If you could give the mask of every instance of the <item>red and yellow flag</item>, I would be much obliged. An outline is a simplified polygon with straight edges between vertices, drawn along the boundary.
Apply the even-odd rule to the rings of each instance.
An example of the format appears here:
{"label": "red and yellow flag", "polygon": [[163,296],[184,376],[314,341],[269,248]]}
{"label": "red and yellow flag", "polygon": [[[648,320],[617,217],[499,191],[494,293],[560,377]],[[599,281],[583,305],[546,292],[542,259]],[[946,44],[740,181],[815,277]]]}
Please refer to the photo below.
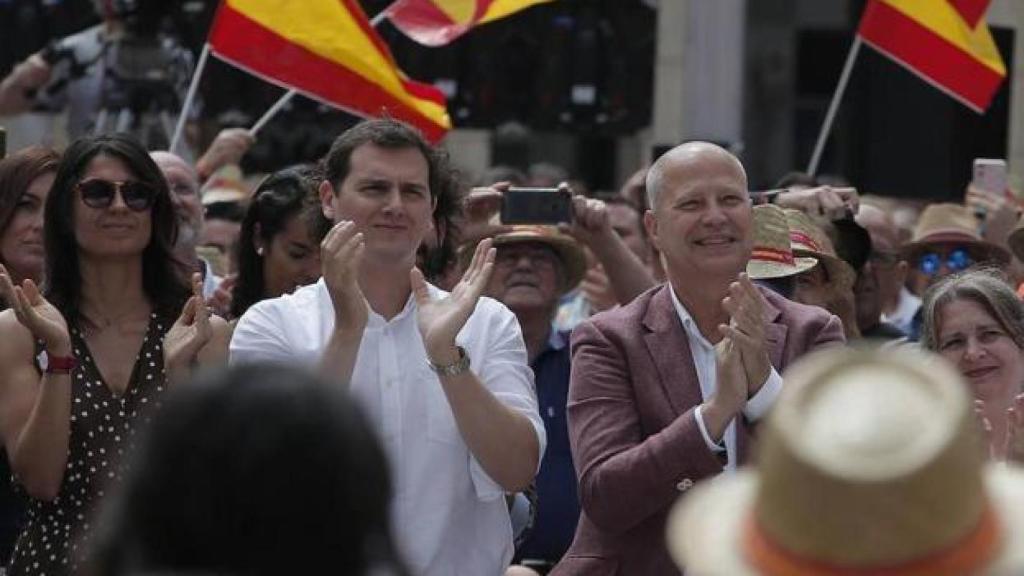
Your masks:
{"label": "red and yellow flag", "polygon": [[493,21],[529,7],[553,0],[398,0],[384,11],[392,23],[410,38],[421,44],[429,46],[439,46],[449,43],[475,26]]}
{"label": "red and yellow flag", "polygon": [[863,41],[977,112],[984,112],[1006,75],[1006,69],[990,31],[983,19],[989,0],[870,0],[857,31]]}
{"label": "red and yellow flag", "polygon": [[219,7],[209,38],[211,49],[217,56],[259,77],[362,116],[378,116],[384,114],[418,127],[431,142],[441,139],[450,127],[444,94],[431,86],[411,81],[398,68],[387,46],[371,26],[357,0],[224,0]]}

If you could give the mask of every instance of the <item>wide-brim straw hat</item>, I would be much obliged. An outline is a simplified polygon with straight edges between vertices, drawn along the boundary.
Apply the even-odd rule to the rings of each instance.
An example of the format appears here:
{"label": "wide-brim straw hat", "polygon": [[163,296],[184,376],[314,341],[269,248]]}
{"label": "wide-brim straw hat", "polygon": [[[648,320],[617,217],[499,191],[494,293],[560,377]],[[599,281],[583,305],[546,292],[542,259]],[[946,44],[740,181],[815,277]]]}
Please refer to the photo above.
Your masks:
{"label": "wide-brim straw hat", "polygon": [[829,277],[829,285],[836,290],[843,290],[852,289],[856,279],[856,273],[850,264],[838,257],[831,241],[823,230],[813,222],[807,214],[799,210],[785,209],[785,213],[790,231],[791,248],[795,257],[811,257],[817,259],[819,265],[824,267]]}
{"label": "wide-brim straw hat", "polygon": [[694,487],[671,511],[667,527],[669,551],[690,576],[798,576],[816,574],[908,576],[1001,575],[1024,574],[1024,471],[1014,465],[984,464],[980,435],[965,383],[952,367],[936,356],[917,351],[883,352],[866,350],[835,349],[806,358],[789,370],[779,401],[762,430],[758,467],[719,477]]}
{"label": "wide-brim straw hat", "polygon": [[[510,231],[495,235],[492,243],[496,247],[517,243],[538,242],[553,248],[563,265],[565,273],[565,281],[560,290],[563,294],[572,290],[582,281],[587,269],[587,259],[584,250],[575,239],[559,231],[556,226],[540,225],[513,225]],[[476,249],[476,243],[463,246],[460,250],[460,258],[463,269],[467,268]]]}
{"label": "wide-brim straw hat", "polygon": [[1004,247],[983,239],[978,232],[977,220],[966,206],[950,203],[941,203],[928,205],[920,216],[911,240],[904,248],[905,259],[912,262],[923,252],[933,247],[941,245],[960,245],[967,248],[977,263],[988,261],[1004,265],[1010,262],[1010,254]]}
{"label": "wide-brim straw hat", "polygon": [[753,207],[753,250],[745,270],[751,279],[760,280],[794,276],[812,268],[818,263],[814,257],[795,257],[791,248],[788,224],[784,209],[776,205],[766,204]]}

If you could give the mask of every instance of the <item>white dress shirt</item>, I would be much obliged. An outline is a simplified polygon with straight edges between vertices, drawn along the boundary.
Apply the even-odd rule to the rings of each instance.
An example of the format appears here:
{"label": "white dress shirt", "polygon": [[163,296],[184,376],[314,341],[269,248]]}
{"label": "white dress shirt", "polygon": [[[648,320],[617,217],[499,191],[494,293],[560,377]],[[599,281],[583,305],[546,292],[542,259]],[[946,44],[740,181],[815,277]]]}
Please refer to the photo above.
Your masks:
{"label": "white dress shirt", "polygon": [[[673,304],[686,333],[701,391],[702,400],[706,401],[713,396],[717,388],[717,379],[716,362],[714,346],[701,334],[698,327],[690,314],[677,297],[674,288],[670,291]],[[763,417],[775,402],[782,388],[782,379],[773,366],[768,377],[755,396],[749,399],[743,409],[743,413],[749,421],[754,422]],[[725,451],[727,456],[726,470],[735,470],[737,466],[736,427],[735,420],[730,421],[723,436],[723,443],[714,442],[708,432],[703,419],[700,406],[695,411],[695,417],[699,428],[709,449],[715,452]]]}
{"label": "white dress shirt", "polygon": [[[415,300],[411,295],[404,309],[389,321],[371,310],[350,383],[351,393],[375,425],[389,458],[394,488],[392,519],[400,551],[414,573],[426,576],[499,576],[510,562],[513,551],[512,529],[502,489],[481,467],[464,442],[437,376],[429,368],[423,342],[417,326]],[[239,320],[230,345],[231,362],[278,361],[315,367],[333,331],[334,311],[323,279],[316,284],[298,289],[294,294],[260,302],[249,309]],[[542,455],[546,444],[545,428],[539,414],[533,379],[519,325],[514,315],[498,301],[483,297],[456,339],[471,359],[471,370],[499,401],[527,417],[534,426]],[[442,298],[446,293],[430,285],[431,298]]]}
{"label": "white dress shirt", "polygon": [[889,323],[893,325],[906,334],[910,334],[913,329],[913,324],[914,318],[922,304],[922,300],[909,291],[906,287],[901,287],[897,307],[892,314],[887,314],[883,313],[881,316],[882,321]]}

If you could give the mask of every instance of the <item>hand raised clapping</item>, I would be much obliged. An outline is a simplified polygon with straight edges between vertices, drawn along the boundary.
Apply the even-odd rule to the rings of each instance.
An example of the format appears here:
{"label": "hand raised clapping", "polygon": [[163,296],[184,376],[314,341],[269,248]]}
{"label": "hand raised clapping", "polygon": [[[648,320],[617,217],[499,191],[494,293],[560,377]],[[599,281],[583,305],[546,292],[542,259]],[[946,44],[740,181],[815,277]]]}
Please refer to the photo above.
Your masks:
{"label": "hand raised clapping", "polygon": [[35,338],[43,341],[49,353],[65,356],[70,354],[70,336],[66,321],[60,311],[43,297],[35,283],[29,279],[24,280],[19,286],[14,285],[11,277],[6,269],[0,264],[0,296],[10,306],[19,322],[29,330]]}

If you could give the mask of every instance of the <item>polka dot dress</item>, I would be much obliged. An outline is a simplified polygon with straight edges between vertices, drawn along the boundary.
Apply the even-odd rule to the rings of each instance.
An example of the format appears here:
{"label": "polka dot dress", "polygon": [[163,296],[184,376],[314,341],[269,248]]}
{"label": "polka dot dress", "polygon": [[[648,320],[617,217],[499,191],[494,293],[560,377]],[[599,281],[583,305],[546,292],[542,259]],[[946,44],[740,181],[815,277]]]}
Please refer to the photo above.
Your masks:
{"label": "polka dot dress", "polygon": [[124,395],[118,397],[105,385],[79,329],[71,328],[72,345],[79,365],[72,373],[72,402],[68,460],[58,497],[52,502],[31,500],[27,524],[17,542],[8,572],[10,576],[76,574],[83,554],[88,549],[91,523],[104,497],[123,476],[122,456],[130,450],[137,426],[149,421],[148,412],[159,405],[157,401],[165,388],[165,375],[163,369],[162,341],[166,324],[153,315]]}

